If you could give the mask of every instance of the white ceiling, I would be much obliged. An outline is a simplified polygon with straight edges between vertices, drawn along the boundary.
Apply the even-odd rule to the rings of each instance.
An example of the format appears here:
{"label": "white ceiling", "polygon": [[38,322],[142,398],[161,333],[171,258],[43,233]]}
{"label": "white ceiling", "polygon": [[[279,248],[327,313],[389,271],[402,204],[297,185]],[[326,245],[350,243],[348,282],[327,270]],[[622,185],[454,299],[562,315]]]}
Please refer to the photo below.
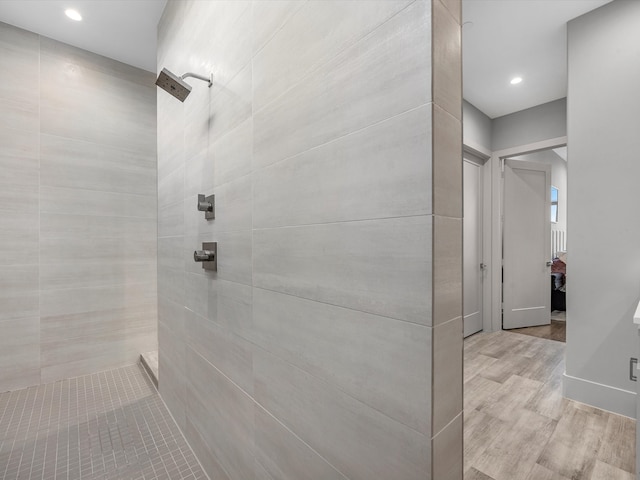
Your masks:
{"label": "white ceiling", "polygon": [[[567,93],[566,22],[611,1],[612,0],[463,0],[463,95],[465,99],[490,117],[494,118],[564,97]],[[523,77],[523,82],[517,85],[510,85],[509,81],[516,76]]]}
{"label": "white ceiling", "polygon": [[[14,25],[39,34],[156,73],[156,33],[157,25],[167,0],[0,0],[0,21]],[[63,11],[68,8],[73,8],[79,11],[83,17],[82,21],[76,22],[67,18]]]}
{"label": "white ceiling", "polygon": [[[492,118],[521,110],[566,96],[566,22],[612,0],[463,0],[463,71],[465,99]],[[0,0],[0,20],[37,33],[150,71],[156,72],[156,27],[167,0]],[[76,8],[83,16],[83,22],[74,22],[64,15],[65,8]],[[525,80],[517,86],[509,85],[509,80],[518,74]]]}

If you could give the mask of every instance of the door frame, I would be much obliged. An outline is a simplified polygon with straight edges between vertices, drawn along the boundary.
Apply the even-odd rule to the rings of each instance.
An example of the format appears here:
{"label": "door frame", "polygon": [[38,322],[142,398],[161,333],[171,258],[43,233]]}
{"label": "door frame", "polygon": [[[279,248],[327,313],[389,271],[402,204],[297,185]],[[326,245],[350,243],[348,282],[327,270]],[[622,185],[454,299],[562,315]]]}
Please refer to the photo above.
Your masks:
{"label": "door frame", "polygon": [[482,179],[482,195],[483,199],[482,212],[482,262],[488,266],[484,269],[480,286],[482,294],[482,300],[483,332],[491,332],[492,304],[491,273],[491,265],[492,245],[491,241],[492,225],[492,220],[491,216],[492,208],[492,170],[490,167],[491,163],[492,153],[480,146],[476,145],[463,144],[463,160],[474,162],[480,166]]}
{"label": "door frame", "polygon": [[490,313],[484,317],[484,332],[502,331],[502,252],[503,248],[502,241],[503,196],[502,185],[502,160],[511,157],[559,147],[567,145],[567,137],[563,136],[492,152],[488,169],[490,177],[490,190],[491,194],[490,205],[490,223],[485,225],[490,225],[490,240],[489,269],[487,281],[489,288],[484,288],[489,291],[489,304]]}

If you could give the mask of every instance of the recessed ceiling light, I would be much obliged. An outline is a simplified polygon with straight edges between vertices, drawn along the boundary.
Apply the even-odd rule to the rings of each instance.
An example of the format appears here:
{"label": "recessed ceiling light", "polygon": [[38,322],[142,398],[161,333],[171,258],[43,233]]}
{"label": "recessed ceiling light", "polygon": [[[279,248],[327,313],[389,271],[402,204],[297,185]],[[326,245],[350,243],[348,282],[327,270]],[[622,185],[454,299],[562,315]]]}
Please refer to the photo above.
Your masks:
{"label": "recessed ceiling light", "polygon": [[81,21],[82,17],[79,12],[73,9],[66,9],[65,12],[66,16],[75,21]]}
{"label": "recessed ceiling light", "polygon": [[524,80],[520,77],[514,77],[510,82],[510,84],[515,85],[520,83]]}

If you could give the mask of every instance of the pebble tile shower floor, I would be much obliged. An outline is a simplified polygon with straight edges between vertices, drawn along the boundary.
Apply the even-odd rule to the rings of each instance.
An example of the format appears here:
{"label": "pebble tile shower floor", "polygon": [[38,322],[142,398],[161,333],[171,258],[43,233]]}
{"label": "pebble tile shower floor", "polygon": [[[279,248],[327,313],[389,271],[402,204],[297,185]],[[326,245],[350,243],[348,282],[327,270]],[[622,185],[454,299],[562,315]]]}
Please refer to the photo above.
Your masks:
{"label": "pebble tile shower floor", "polygon": [[138,364],[122,368],[0,394],[0,478],[6,480],[23,479],[108,480],[147,480],[156,479],[179,480],[203,480],[207,478],[195,457],[151,382]]}

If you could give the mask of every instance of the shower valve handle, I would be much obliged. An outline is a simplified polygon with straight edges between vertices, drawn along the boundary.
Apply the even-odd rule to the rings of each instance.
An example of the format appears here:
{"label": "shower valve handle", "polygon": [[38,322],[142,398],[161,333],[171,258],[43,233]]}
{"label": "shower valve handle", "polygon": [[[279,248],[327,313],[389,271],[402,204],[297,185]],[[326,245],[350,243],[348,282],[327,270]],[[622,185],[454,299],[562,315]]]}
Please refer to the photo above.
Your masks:
{"label": "shower valve handle", "polygon": [[197,262],[205,262],[214,261],[215,259],[215,252],[210,250],[197,250],[195,251],[194,252],[194,261]]}
{"label": "shower valve handle", "polygon": [[202,242],[202,250],[194,250],[194,261],[202,264],[202,268],[209,271],[217,271],[217,242]]}
{"label": "shower valve handle", "polygon": [[210,202],[199,200],[198,203],[198,207],[197,207],[199,211],[209,212],[213,211],[213,204]]}
{"label": "shower valve handle", "polygon": [[198,211],[202,211],[205,212],[205,218],[208,220],[215,219],[215,195],[206,196],[202,194],[198,195],[197,207]]}

